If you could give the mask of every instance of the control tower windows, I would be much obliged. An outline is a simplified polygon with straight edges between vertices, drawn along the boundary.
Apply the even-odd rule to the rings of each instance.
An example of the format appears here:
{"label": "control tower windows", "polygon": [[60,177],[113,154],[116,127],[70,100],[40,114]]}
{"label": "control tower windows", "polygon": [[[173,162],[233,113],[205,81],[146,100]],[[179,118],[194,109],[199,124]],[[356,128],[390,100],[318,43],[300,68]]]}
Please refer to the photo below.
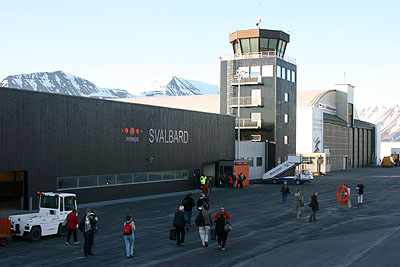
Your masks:
{"label": "control tower windows", "polygon": [[251,38],[250,41],[250,52],[254,53],[259,52],[258,42],[258,38]]}
{"label": "control tower windows", "polygon": [[268,38],[260,38],[260,52],[264,51],[268,51],[269,50],[268,47]]}
{"label": "control tower windows", "polygon": [[282,77],[280,78],[285,79],[286,79],[286,70],[283,66],[282,69]]}
{"label": "control tower windows", "polygon": [[258,77],[260,74],[260,66],[251,66],[250,71],[251,71],[250,73],[250,77]]}
{"label": "control tower windows", "polygon": [[242,53],[249,53],[250,51],[249,39],[240,39],[240,43],[242,48]]}
{"label": "control tower windows", "polygon": [[277,77],[280,78],[281,78],[281,66],[277,65]]}
{"label": "control tower windows", "polygon": [[279,40],[275,39],[269,39],[269,47],[268,45],[269,50],[277,50],[277,41]]}
{"label": "control tower windows", "polygon": [[265,77],[273,77],[273,65],[263,65],[262,68],[262,76]]}

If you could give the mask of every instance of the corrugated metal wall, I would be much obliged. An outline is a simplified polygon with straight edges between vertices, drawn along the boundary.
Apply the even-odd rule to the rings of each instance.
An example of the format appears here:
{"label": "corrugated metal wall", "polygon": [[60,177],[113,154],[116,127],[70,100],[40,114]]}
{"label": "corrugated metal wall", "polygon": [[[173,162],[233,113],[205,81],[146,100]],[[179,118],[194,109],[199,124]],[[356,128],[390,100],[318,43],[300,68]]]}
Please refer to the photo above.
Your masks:
{"label": "corrugated metal wall", "polygon": [[[61,177],[170,170],[189,170],[191,178],[194,169],[201,169],[203,163],[234,158],[234,118],[230,116],[118,102],[75,97],[10,89],[0,88],[0,171],[28,171],[29,197],[38,191],[56,191],[56,177]],[[182,190],[192,188],[192,179],[188,181],[180,181],[133,185],[115,186],[107,188],[85,189],[76,190],[81,202],[95,201]],[[176,130],[188,131],[188,143],[149,143],[149,129]],[[138,142],[128,142],[126,137],[138,137]],[[133,135],[129,134],[132,127],[135,131]],[[154,158],[151,163],[147,160],[150,156]],[[124,133],[127,127],[128,134]]]}

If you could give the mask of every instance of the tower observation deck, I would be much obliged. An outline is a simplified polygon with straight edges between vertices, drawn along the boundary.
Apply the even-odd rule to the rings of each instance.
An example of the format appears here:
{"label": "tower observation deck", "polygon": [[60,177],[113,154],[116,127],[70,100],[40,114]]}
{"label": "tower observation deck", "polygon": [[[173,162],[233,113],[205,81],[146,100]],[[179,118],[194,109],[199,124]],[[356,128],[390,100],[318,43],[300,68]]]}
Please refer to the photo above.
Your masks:
{"label": "tower observation deck", "polygon": [[284,58],[285,53],[287,45],[290,40],[289,34],[279,30],[255,29],[249,30],[240,30],[233,33],[229,35],[229,41],[232,45],[234,53],[235,58],[252,55],[272,55],[276,56],[280,58]]}

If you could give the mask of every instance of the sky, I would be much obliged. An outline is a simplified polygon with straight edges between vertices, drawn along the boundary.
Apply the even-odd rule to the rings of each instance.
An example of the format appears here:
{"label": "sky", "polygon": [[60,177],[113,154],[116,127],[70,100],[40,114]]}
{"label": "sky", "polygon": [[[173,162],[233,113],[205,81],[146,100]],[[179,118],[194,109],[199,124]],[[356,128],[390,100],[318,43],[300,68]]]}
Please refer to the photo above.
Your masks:
{"label": "sky", "polygon": [[53,0],[0,0],[1,11],[0,30],[0,80],[10,75],[35,72],[61,70],[86,79],[101,87],[124,89],[132,93],[139,93],[142,85],[166,76],[176,76],[219,85],[219,57],[233,54],[228,39],[229,34],[237,30],[255,29],[260,9],[261,28],[286,31],[291,35],[285,55],[296,59],[298,72],[297,90],[319,90],[334,89],[334,84],[349,83],[355,86],[355,108],[371,105],[391,105],[398,104],[397,92],[399,88],[400,34],[400,23],[397,18],[400,7],[400,1],[391,0],[371,1],[367,0],[337,1],[307,1],[211,0],[195,1],[173,0],[167,1],[155,0],[151,1]]}

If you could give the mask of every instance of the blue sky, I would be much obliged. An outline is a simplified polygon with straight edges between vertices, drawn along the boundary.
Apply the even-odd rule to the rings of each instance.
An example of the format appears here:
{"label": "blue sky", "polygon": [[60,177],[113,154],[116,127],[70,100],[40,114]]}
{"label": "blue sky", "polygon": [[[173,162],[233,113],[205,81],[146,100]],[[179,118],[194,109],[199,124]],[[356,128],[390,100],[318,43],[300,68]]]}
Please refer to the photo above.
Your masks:
{"label": "blue sky", "polygon": [[34,1],[0,0],[1,8],[0,79],[13,74],[61,70],[87,79],[99,86],[123,89],[133,92],[140,89],[139,85],[164,76],[173,75],[219,85],[219,57],[232,53],[227,34],[235,30],[256,28],[259,4],[261,8],[262,28],[290,31],[291,39],[286,54],[297,59],[298,75],[298,90],[315,90],[332,89],[335,83],[343,83],[345,71],[347,82],[356,86],[356,107],[377,104],[397,104],[398,83],[400,54],[400,40],[398,16],[399,1],[327,1],[260,1],[256,0],[240,1],[233,0],[227,1],[126,1],[116,0],[112,1],[38,0]]}

